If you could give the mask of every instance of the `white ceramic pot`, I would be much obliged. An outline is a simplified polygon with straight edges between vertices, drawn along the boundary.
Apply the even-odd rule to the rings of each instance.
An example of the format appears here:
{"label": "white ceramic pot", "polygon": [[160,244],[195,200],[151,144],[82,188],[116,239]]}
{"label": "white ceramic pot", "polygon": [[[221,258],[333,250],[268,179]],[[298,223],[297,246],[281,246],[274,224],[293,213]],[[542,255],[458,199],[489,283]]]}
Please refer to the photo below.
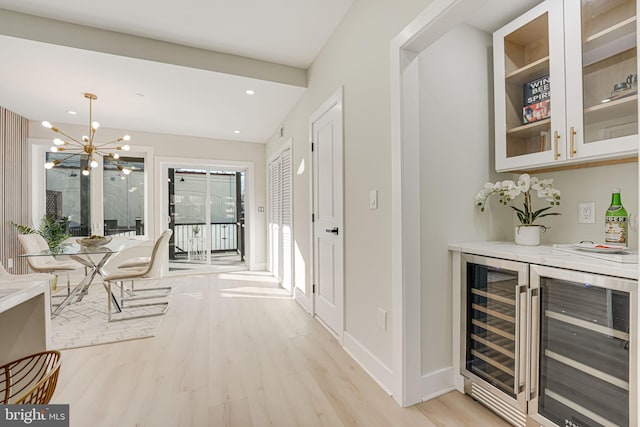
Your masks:
{"label": "white ceramic pot", "polygon": [[535,246],[540,245],[541,241],[541,235],[544,227],[537,225],[520,225],[515,227],[515,243],[519,245],[531,246]]}

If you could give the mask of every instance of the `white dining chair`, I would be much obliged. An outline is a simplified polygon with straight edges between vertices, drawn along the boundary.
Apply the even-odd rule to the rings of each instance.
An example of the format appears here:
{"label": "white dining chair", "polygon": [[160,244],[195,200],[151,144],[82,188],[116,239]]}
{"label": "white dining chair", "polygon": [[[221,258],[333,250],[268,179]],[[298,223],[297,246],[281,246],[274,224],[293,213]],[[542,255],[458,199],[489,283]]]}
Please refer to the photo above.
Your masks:
{"label": "white dining chair", "polygon": [[[134,281],[148,279],[160,279],[163,275],[163,263],[168,257],[168,243],[173,231],[169,229],[163,232],[154,244],[149,263],[136,267],[123,268],[119,266],[115,267],[112,271],[105,271],[103,278],[108,287],[108,321],[114,321],[147,317],[156,316],[165,314],[168,309],[168,301],[164,301],[130,305],[127,301],[132,301],[145,299],[162,297],[170,292],[171,286],[166,286],[138,289],[134,292],[163,291],[168,291],[162,295],[154,294],[147,296],[135,296],[125,299],[125,290],[124,283],[130,281],[133,287]],[[112,284],[116,283],[120,285],[120,301],[121,309],[130,308],[154,306],[165,306],[163,310],[159,312],[149,313],[113,318],[112,313]]]}
{"label": "white dining chair", "polygon": [[27,281],[31,282],[34,281],[49,281],[53,280],[55,276],[51,274],[43,273],[12,274],[7,271],[0,262],[0,282],[23,282]]}
{"label": "white dining chair", "polygon": [[[9,273],[0,262],[0,284],[4,283],[13,284],[18,284],[22,282],[40,282],[45,281],[49,282],[50,287],[52,282],[55,278],[54,275],[46,273],[38,273],[16,274]],[[52,310],[53,308],[53,296],[52,294],[49,303]]]}
{"label": "white dining chair", "polygon": [[[58,277],[57,273],[62,271],[66,272],[67,278],[67,295],[70,295],[70,276],[69,272],[83,267],[78,263],[70,259],[66,260],[59,260],[50,255],[27,256],[27,262],[32,271],[39,273],[47,273],[52,274]],[[38,234],[21,234],[17,236],[26,254],[35,254],[49,249],[48,245],[44,238]]]}

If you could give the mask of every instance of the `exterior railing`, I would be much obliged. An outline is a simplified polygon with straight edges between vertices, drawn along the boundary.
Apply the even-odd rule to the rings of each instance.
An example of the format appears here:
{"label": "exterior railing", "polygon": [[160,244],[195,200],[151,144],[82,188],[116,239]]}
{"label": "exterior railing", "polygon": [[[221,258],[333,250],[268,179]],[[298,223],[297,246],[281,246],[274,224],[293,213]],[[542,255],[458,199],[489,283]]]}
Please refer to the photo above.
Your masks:
{"label": "exterior railing", "polygon": [[[175,247],[176,258],[183,256],[188,256],[190,251],[202,252],[206,244],[206,224],[202,223],[175,224],[173,239]],[[212,244],[211,252],[238,251],[237,234],[237,227],[236,223],[210,223],[210,237]]]}

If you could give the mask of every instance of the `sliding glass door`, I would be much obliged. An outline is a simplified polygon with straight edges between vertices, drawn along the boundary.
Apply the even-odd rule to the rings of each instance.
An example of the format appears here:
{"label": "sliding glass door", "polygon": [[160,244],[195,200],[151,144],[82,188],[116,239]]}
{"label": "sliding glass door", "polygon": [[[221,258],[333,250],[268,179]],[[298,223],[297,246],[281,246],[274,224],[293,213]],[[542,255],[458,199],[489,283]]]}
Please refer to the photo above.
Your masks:
{"label": "sliding glass door", "polygon": [[170,248],[170,270],[198,269],[213,266],[226,266],[233,267],[244,266],[244,172],[191,167],[187,168],[170,167],[167,171],[167,181],[169,225],[173,232]]}

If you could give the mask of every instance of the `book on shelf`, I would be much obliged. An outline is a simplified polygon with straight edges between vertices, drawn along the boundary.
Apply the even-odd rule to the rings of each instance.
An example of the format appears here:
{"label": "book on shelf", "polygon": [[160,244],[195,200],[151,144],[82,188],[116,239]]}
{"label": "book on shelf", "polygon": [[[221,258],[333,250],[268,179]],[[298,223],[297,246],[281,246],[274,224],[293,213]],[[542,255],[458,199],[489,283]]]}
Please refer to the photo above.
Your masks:
{"label": "book on shelf", "polygon": [[523,107],[523,123],[526,124],[549,118],[551,113],[550,99],[546,99],[546,100],[533,104]]}
{"label": "book on shelf", "polygon": [[531,81],[527,82],[523,85],[523,94],[524,106],[532,105],[537,104],[545,100],[550,99],[550,84],[549,75],[545,75]]}
{"label": "book on shelf", "polygon": [[526,124],[545,119],[550,117],[551,108],[550,105],[550,82],[548,74],[525,83],[523,86],[523,99],[524,103],[522,113],[523,123]]}

